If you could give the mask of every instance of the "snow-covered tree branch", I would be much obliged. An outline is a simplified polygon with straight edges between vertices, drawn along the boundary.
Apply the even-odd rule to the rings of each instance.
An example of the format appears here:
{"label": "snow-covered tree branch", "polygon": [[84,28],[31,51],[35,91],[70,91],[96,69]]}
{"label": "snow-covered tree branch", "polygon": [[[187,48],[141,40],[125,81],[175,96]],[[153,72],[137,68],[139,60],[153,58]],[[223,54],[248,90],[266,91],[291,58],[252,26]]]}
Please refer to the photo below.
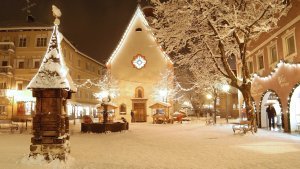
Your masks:
{"label": "snow-covered tree branch", "polygon": [[[251,90],[251,76],[249,72],[246,60],[246,53],[249,42],[259,37],[262,33],[270,31],[277,26],[277,22],[282,16],[286,15],[290,7],[284,0],[163,0],[152,0],[155,6],[156,19],[153,20],[152,26],[157,38],[159,42],[169,54],[175,56],[177,64],[181,66],[188,66],[191,72],[195,73],[198,80],[202,82],[213,80],[210,76],[217,71],[221,72],[223,76],[228,78],[230,85],[238,89],[243,95],[247,111],[248,119],[254,123],[255,116],[252,103]],[[234,56],[242,65],[242,69],[241,78],[238,78],[230,66],[228,59]]]}

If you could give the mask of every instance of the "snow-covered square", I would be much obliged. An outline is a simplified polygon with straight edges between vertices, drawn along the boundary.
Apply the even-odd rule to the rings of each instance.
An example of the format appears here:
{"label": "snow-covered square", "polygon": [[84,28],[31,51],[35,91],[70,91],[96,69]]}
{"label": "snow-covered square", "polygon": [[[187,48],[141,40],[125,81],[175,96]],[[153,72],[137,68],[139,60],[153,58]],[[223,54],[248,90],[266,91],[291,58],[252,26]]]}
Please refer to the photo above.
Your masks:
{"label": "snow-covered square", "polygon": [[246,135],[240,134],[234,134],[231,128],[232,124],[218,124],[214,126],[206,126],[202,120],[198,120],[188,124],[161,124],[139,123],[130,124],[130,128],[127,132],[122,132],[102,134],[84,134],[80,132],[80,124],[70,124],[71,132],[71,150],[70,157],[65,164],[56,160],[50,163],[40,160],[28,160],[26,157],[29,153],[30,138],[33,136],[27,131],[22,134],[2,132],[0,135],[1,153],[0,164],[2,169],[32,169],[61,168],[84,169],[202,169],[222,169],[227,168],[231,169],[246,168],[278,168],[295,169],[300,166],[300,136],[259,129],[258,133],[253,135],[250,131]]}

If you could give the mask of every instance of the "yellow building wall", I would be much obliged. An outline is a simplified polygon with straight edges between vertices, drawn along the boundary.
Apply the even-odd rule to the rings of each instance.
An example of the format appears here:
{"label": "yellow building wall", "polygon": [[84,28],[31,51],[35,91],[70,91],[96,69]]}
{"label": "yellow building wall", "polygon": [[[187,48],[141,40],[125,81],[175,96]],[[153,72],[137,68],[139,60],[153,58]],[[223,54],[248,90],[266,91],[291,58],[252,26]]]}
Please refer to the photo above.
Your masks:
{"label": "yellow building wall", "polygon": [[[17,89],[17,83],[23,83],[23,90],[25,90],[27,85],[39,69],[34,68],[34,60],[38,59],[41,63],[47,49],[47,47],[37,47],[37,38],[41,35],[46,36],[48,42],[52,33],[52,27],[46,27],[48,28],[37,30],[34,28],[26,30],[15,28],[8,30],[0,31],[0,41],[7,39],[14,44],[14,52],[9,54],[0,46],[0,68],[2,65],[2,61],[9,56],[10,62],[7,64],[13,67],[13,74],[9,77],[5,74],[0,73],[0,82],[7,82],[7,89],[0,89],[2,94],[0,96],[0,105],[6,105],[6,115],[0,115],[0,119],[9,119],[13,116],[16,118],[24,118],[22,117],[15,117],[17,114],[17,105],[13,98],[8,98],[5,94],[8,89]],[[76,84],[82,84],[88,79],[100,79],[105,69],[104,65],[81,53],[64,38],[61,43],[62,51],[64,55],[64,60],[69,69],[72,78]],[[94,93],[99,92],[99,87],[92,87],[88,86],[79,88],[78,93],[72,95],[70,102],[79,105],[94,105],[98,104],[98,100],[93,95]],[[19,47],[19,40],[20,36],[26,37],[26,47]],[[17,60],[21,59],[24,60],[24,68],[19,69]],[[14,106],[12,109],[12,103],[14,101]]]}
{"label": "yellow building wall", "polygon": [[[169,69],[172,70],[172,65],[171,61],[167,59],[163,52],[156,42],[151,32],[147,27],[141,17],[143,16],[137,16],[129,29],[125,38],[121,43],[117,51],[116,55],[112,56],[111,61],[108,62],[107,66],[112,75],[119,83],[120,95],[112,101],[119,107],[116,111],[117,118],[120,118],[120,105],[124,103],[127,109],[127,115],[121,115],[127,119],[130,119],[130,112],[133,108],[132,101],[131,99],[135,97],[135,89],[138,87],[142,87],[144,90],[144,98],[148,99],[146,104],[147,110],[147,121],[152,122],[151,111],[149,106],[158,101],[163,101],[161,100],[154,100],[154,95],[155,86],[161,79],[161,73],[165,72]],[[133,58],[137,55],[141,55],[144,56],[146,60],[146,64],[143,68],[139,69],[135,68],[132,63]],[[136,31],[137,28],[141,28],[143,31]]]}

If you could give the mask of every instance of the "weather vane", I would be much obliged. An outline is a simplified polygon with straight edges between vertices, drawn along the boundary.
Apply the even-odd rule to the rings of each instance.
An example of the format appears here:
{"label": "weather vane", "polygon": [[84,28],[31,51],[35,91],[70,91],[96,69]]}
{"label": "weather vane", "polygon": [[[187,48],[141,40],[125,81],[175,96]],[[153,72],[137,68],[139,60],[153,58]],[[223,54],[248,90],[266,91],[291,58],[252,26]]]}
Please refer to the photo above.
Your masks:
{"label": "weather vane", "polygon": [[30,10],[34,5],[35,7],[36,3],[31,3],[30,0],[26,0],[26,5],[23,9],[22,7],[22,11],[26,11],[28,16],[32,15],[31,14],[31,10]]}

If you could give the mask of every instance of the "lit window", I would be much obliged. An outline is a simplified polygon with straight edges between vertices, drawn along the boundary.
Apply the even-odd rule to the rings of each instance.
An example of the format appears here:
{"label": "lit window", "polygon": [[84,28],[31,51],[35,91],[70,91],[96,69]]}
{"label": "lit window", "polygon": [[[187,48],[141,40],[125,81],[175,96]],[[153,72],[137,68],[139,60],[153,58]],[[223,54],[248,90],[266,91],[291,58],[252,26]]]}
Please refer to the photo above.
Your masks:
{"label": "lit window", "polygon": [[263,55],[259,55],[258,58],[258,68],[259,70],[264,68],[264,62]]}

